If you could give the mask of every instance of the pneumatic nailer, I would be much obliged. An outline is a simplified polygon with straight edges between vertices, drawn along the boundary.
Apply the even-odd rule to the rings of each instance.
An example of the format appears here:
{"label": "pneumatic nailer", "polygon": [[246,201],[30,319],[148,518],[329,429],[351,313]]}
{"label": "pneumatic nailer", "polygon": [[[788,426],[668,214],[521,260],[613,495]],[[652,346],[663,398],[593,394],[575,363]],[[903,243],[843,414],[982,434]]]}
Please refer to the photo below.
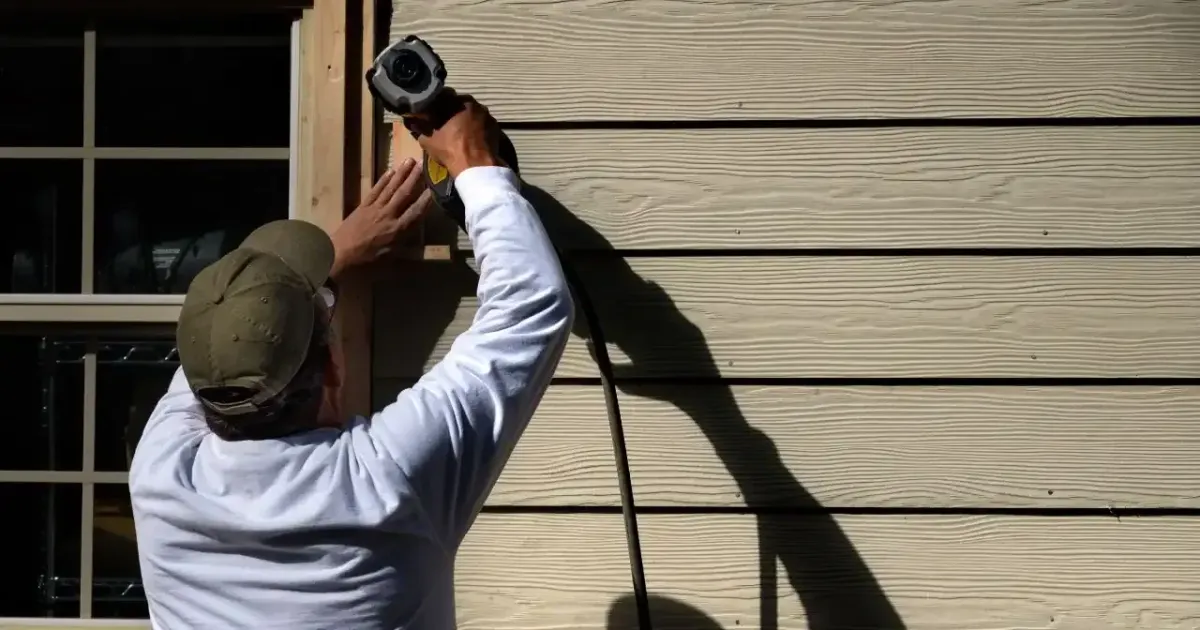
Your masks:
{"label": "pneumatic nailer", "polygon": [[[415,129],[425,126],[437,127],[454,112],[452,108],[454,103],[442,97],[446,94],[446,69],[441,59],[428,43],[413,34],[389,46],[378,55],[365,75],[369,91],[385,108],[403,119],[407,128],[416,135]],[[425,153],[423,158],[424,176],[438,206],[452,216],[462,225],[462,204],[454,188],[453,179],[445,167]],[[504,134],[500,132],[499,156],[509,167],[518,172],[515,149]]]}

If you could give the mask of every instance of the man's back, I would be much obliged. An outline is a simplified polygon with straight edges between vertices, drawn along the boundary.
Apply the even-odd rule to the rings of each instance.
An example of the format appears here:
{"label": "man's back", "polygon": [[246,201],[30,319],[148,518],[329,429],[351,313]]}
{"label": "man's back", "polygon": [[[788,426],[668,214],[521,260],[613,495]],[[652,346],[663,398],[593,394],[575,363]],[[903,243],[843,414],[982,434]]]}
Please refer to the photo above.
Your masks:
{"label": "man's back", "polygon": [[370,419],[358,418],[343,428],[319,429],[284,438],[228,441],[210,433],[202,407],[181,370],[145,425],[130,470],[130,487],[142,569],[152,623],[157,630],[286,628],[447,630],[454,627],[453,570],[454,555],[543,396],[563,352],[574,321],[573,302],[556,255],[532,207],[521,197],[517,175],[503,167],[478,167],[460,173],[455,182],[466,207],[466,225],[480,268],[478,311],[470,328],[456,338],[446,356],[416,383]]}
{"label": "man's back", "polygon": [[279,440],[226,442],[209,433],[180,373],[156,413],[169,422],[191,418],[186,431],[159,432],[148,439],[168,441],[144,450],[150,455],[136,459],[129,482],[135,500],[144,584],[154,595],[155,622],[165,628],[415,628],[453,628],[452,559],[398,466],[377,456],[364,420],[343,430],[325,429]]}

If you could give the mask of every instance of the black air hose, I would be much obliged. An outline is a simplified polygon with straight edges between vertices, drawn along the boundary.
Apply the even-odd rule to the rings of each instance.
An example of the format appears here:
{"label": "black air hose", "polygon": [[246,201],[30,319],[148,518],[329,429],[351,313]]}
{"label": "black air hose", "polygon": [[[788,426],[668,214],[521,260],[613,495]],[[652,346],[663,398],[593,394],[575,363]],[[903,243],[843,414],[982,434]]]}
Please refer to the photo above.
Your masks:
{"label": "black air hose", "polygon": [[589,332],[588,345],[598,367],[606,404],[615,461],[617,467],[623,517],[626,533],[628,552],[638,616],[639,630],[652,630],[647,589],[645,579],[630,471],[617,393],[614,381],[615,377],[613,367],[594,307],[578,276],[560,251],[556,249],[565,276],[578,303]]}

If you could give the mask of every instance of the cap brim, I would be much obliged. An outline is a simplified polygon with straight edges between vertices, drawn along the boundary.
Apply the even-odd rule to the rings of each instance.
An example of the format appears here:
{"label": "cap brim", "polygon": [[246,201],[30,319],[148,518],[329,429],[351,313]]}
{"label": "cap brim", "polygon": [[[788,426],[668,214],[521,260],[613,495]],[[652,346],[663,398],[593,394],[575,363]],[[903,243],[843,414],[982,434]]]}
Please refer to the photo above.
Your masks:
{"label": "cap brim", "polygon": [[323,229],[312,223],[301,220],[287,219],[270,222],[256,229],[242,242],[241,247],[276,255],[282,259],[288,266],[305,277],[315,289],[323,285],[329,277],[334,261],[335,254],[332,240]]}

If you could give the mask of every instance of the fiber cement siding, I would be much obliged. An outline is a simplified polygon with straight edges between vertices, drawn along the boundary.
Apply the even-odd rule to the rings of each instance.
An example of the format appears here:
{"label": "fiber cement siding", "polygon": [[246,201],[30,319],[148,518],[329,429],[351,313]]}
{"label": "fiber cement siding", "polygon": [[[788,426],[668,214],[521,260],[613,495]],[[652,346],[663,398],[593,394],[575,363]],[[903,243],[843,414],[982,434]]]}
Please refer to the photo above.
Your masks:
{"label": "fiber cement siding", "polygon": [[887,119],[1064,116],[1200,115],[1200,74],[1195,71],[1200,41],[1200,7],[1192,0],[712,0],[397,0],[392,37],[416,31],[434,42],[458,84],[480,96],[502,120],[515,121]]}
{"label": "fiber cement siding", "polygon": [[[655,629],[694,630],[1064,630],[1200,628],[1200,432],[1200,118],[1200,3],[1193,0],[394,0],[391,35],[421,34],[444,56],[454,87],[477,95],[509,127],[531,200],[596,299],[617,371]],[[458,557],[459,623],[465,629],[637,629],[605,407],[581,321],[551,387]],[[434,221],[429,237],[462,250],[458,261],[406,269],[382,281],[375,294],[374,399],[380,407],[438,360],[475,313],[475,272],[465,236]]]}

